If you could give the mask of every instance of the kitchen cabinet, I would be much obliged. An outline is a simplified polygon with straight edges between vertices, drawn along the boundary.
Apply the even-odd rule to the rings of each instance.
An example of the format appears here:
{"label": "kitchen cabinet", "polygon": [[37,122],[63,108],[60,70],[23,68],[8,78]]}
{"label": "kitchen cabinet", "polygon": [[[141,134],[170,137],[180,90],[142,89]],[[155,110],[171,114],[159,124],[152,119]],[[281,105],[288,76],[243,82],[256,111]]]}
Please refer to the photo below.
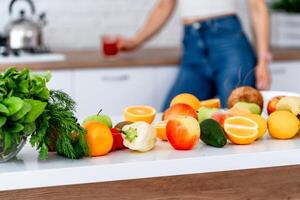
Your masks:
{"label": "kitchen cabinet", "polygon": [[78,117],[81,118],[92,114],[96,114],[98,110],[103,109],[103,113],[111,115],[120,115],[125,106],[138,105],[149,105],[154,106],[155,102],[155,88],[154,69],[150,67],[142,67],[140,68],[133,68],[97,69],[75,70],[73,80],[74,96],[77,103],[77,107]]}
{"label": "kitchen cabinet", "polygon": [[295,92],[300,93],[299,76],[300,78],[300,61],[296,62],[281,62],[271,63],[270,68],[272,76],[272,81],[271,90]]}
{"label": "kitchen cabinet", "polygon": [[[161,111],[165,99],[176,78],[179,68],[171,65],[159,66],[117,68],[76,69],[66,70],[56,70],[52,71],[52,79],[48,86],[53,89],[61,89],[71,95],[77,103],[78,118],[82,118],[88,115],[95,114],[99,109],[103,109],[103,112],[110,115],[119,115],[126,106],[135,105],[150,105]],[[273,80],[271,90],[296,92],[300,94],[300,87],[298,83],[298,77],[300,73],[300,60],[293,62],[278,62],[272,63],[270,67]],[[40,73],[45,71],[37,71]]]}
{"label": "kitchen cabinet", "polygon": [[159,111],[161,111],[162,108],[165,100],[171,88],[175,81],[179,68],[180,67],[170,66],[161,66],[163,67],[159,67],[155,68],[155,105],[154,103],[155,108]]}
{"label": "kitchen cabinet", "polygon": [[[52,74],[51,80],[48,84],[48,85],[50,89],[61,90],[67,93],[73,97],[72,78],[72,71],[70,70],[55,70],[51,71],[51,76]],[[44,71],[38,70],[40,71],[34,71],[34,73],[45,73],[48,71]]]}

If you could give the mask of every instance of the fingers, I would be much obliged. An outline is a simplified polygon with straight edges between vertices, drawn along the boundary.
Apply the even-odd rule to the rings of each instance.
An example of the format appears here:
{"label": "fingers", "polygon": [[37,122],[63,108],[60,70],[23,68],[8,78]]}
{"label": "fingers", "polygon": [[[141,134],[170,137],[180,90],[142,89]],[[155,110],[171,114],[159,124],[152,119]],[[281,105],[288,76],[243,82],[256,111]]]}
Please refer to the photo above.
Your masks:
{"label": "fingers", "polygon": [[256,85],[257,89],[262,90],[269,90],[270,88],[271,83],[271,79],[269,75],[267,74],[258,74],[257,77]]}
{"label": "fingers", "polygon": [[258,68],[260,67],[256,68],[256,85],[257,89],[262,90],[266,90],[270,89],[271,81],[271,77],[269,72],[267,68]]}

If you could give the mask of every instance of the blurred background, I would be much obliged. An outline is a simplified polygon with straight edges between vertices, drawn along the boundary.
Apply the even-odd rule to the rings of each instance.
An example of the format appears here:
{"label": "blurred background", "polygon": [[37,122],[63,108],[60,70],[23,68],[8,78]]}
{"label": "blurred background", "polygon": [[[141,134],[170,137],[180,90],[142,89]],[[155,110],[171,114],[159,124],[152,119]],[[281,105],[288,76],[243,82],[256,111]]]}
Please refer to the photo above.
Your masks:
{"label": "blurred background", "polygon": [[[101,36],[118,34],[131,37],[142,26],[150,11],[157,1],[151,0],[32,0],[36,12],[31,15],[31,11],[27,1],[16,1],[9,15],[9,6],[12,0],[0,0],[0,33],[2,40],[2,47],[0,47],[0,69],[13,65],[18,67],[27,66],[31,67],[38,72],[49,70],[53,71],[53,80],[50,87],[62,89],[70,93],[78,103],[78,113],[83,116],[97,112],[98,108],[103,108],[106,113],[115,115],[121,113],[122,108],[128,105],[139,104],[148,104],[160,109],[165,97],[177,74],[180,58],[180,47],[182,35],[181,19],[178,10],[161,33],[145,45],[142,49],[130,54],[122,54],[112,58],[103,57],[101,53],[102,49]],[[271,18],[271,43],[274,60],[270,67],[273,78],[272,90],[280,90],[300,92],[300,87],[297,80],[300,73],[300,3],[296,0],[283,0],[274,5],[274,1],[269,1]],[[32,49],[28,52],[12,52],[6,48],[8,42],[5,38],[8,25],[14,20],[18,19],[22,15],[32,20],[42,28],[42,38],[37,39],[44,45]],[[247,5],[244,0],[240,0],[238,4],[238,12],[248,36],[252,41],[250,21]]]}
{"label": "blurred background", "polygon": [[[158,1],[152,0],[66,0],[35,0],[34,2],[37,11],[46,12],[48,24],[44,30],[45,43],[56,49],[72,49],[76,48],[85,49],[90,49],[99,48],[99,35],[104,34],[118,34],[128,36],[132,36],[143,24],[149,12]],[[180,45],[181,35],[181,22],[178,8],[172,19],[160,34],[148,43],[146,47],[172,47]],[[1,18],[0,25],[0,30],[4,30],[5,26],[11,19],[8,13],[8,10],[11,0],[0,0],[0,7]],[[251,31],[247,6],[244,0],[240,0],[239,6],[239,14],[245,26],[246,31],[250,37]],[[26,9],[29,15],[30,11],[26,2],[20,1],[15,6],[15,12],[13,16],[17,17],[19,9]],[[80,41],[78,38],[82,38]]]}

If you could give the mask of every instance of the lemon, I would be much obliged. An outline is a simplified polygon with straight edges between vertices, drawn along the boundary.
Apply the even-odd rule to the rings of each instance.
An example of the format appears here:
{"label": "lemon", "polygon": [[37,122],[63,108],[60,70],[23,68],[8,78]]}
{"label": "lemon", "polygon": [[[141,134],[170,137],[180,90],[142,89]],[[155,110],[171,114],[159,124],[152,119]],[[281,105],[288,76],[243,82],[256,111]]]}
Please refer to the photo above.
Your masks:
{"label": "lemon", "polygon": [[258,139],[262,138],[265,134],[267,130],[267,122],[261,115],[255,114],[247,114],[249,115],[245,115],[245,117],[249,118],[256,122],[258,125],[258,134],[257,139]]}
{"label": "lemon", "polygon": [[259,133],[258,130],[258,124],[253,120],[249,118],[242,116],[233,116],[235,117],[230,117],[225,120],[224,125],[224,129],[226,133],[228,138],[232,143],[241,145],[250,144],[254,142],[257,138]]}
{"label": "lemon", "polygon": [[269,116],[268,121],[268,126],[270,135],[274,138],[279,139],[288,139],[292,138],[296,135],[299,130],[299,121],[297,117],[292,113],[288,111],[275,111]]}

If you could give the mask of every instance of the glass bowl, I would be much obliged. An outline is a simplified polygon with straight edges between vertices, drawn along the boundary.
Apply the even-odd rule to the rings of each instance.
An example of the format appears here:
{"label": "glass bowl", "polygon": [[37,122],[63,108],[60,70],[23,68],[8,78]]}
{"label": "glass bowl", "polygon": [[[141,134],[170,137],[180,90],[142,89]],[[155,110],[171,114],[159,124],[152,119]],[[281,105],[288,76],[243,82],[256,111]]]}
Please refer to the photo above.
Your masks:
{"label": "glass bowl", "polygon": [[13,144],[11,148],[7,150],[6,149],[5,152],[3,148],[4,140],[0,138],[0,163],[3,163],[8,161],[15,157],[20,151],[24,146],[26,144],[27,138],[23,136],[19,142],[13,141]]}

